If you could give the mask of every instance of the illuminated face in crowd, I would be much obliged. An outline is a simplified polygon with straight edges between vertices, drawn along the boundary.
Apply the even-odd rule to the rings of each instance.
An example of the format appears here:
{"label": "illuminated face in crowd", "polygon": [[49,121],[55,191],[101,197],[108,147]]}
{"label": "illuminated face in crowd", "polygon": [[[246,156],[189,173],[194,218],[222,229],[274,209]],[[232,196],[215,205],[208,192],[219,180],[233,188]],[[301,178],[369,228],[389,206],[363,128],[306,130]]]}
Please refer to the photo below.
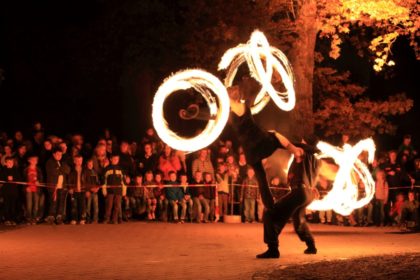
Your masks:
{"label": "illuminated face in crowd", "polygon": [[165,156],[169,157],[171,153],[172,150],[170,146],[168,145],[166,145],[164,149],[164,152]]}
{"label": "illuminated face in crowd", "polygon": [[144,149],[146,155],[151,155],[152,153],[152,146],[149,144],[145,144]]}
{"label": "illuminated face in crowd", "polygon": [[150,182],[153,181],[153,173],[151,172],[147,172],[145,175],[146,179],[145,177],[146,181]]}
{"label": "illuminated face in crowd", "polygon": [[74,157],[73,162],[74,160],[74,165],[77,167],[81,167],[83,162],[83,158],[81,157]]}
{"label": "illuminated face in crowd", "polygon": [[86,165],[88,169],[93,169],[93,162],[94,161],[90,160],[88,161],[87,161]]}
{"label": "illuminated face in crowd", "polygon": [[112,155],[111,160],[112,165],[118,165],[119,161],[119,156],[113,156]]}
{"label": "illuminated face in crowd", "polygon": [[183,184],[187,183],[187,176],[185,175],[181,175],[180,178],[181,184]]}
{"label": "illuminated face in crowd", "polygon": [[415,200],[415,196],[413,192],[409,192],[408,195],[408,200],[411,202]]}
{"label": "illuminated face in crowd", "polygon": [[6,165],[6,168],[13,168],[14,163],[13,159],[9,159],[5,161]]}
{"label": "illuminated face in crowd", "polygon": [[249,179],[250,178],[254,177],[255,173],[253,169],[249,168],[247,171],[247,175]]}
{"label": "illuminated face in crowd", "polygon": [[205,182],[212,182],[212,175],[208,173],[206,173],[204,180],[205,178]]}
{"label": "illuminated face in crowd", "polygon": [[162,181],[162,177],[160,173],[159,173],[155,175],[155,180],[158,184],[159,183]]}
{"label": "illuminated face in crowd", "polygon": [[197,182],[201,182],[203,178],[202,175],[203,174],[199,171],[197,171],[196,173],[195,171],[194,177],[196,181]]}
{"label": "illuminated face in crowd", "polygon": [[391,163],[395,163],[397,158],[397,153],[393,151],[389,153],[389,159]]}
{"label": "illuminated face in crowd", "polygon": [[29,158],[28,159],[28,163],[29,161],[30,165],[34,165],[33,166],[38,164],[38,157],[34,156]]}
{"label": "illuminated face in crowd", "polygon": [[143,180],[143,177],[141,176],[136,176],[136,177],[135,181],[137,186],[141,185]]}
{"label": "illuminated face in crowd", "polygon": [[171,173],[169,177],[171,179],[169,180],[173,182],[176,181],[177,178],[176,173]]}
{"label": "illuminated face in crowd", "polygon": [[120,149],[121,153],[125,154],[128,153],[129,146],[127,142],[122,142],[120,146]]}
{"label": "illuminated face in crowd", "polygon": [[53,153],[53,156],[56,161],[60,161],[62,158],[62,152],[60,151],[55,151],[57,152]]}

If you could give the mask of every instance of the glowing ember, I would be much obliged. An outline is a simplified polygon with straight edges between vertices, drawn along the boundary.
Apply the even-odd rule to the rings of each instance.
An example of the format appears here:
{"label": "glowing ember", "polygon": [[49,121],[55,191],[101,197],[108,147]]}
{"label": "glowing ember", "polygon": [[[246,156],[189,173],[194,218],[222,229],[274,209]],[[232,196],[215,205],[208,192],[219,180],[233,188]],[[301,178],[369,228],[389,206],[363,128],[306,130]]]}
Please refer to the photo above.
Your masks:
{"label": "glowing ember", "polygon": [[[330,145],[324,142],[318,142],[317,147],[322,151],[320,157],[332,157],[339,166],[339,169],[331,191],[321,200],[313,201],[307,208],[311,210],[333,210],[338,213],[344,215],[349,215],[355,209],[360,208],[369,203],[373,197],[375,189],[375,183],[366,165],[357,158],[363,151],[367,151],[369,157],[368,161],[372,163],[375,151],[375,145],[372,139],[366,139],[359,142],[354,146],[347,145],[342,149]],[[357,182],[354,182],[354,174],[357,174],[361,184],[363,184],[365,193],[364,197],[359,198],[359,194]]]}
{"label": "glowing ember", "polygon": [[[203,148],[215,141],[222,131],[226,124],[229,116],[230,106],[230,101],[226,89],[220,80],[211,74],[202,70],[195,69],[181,71],[166,79],[159,88],[154,97],[152,114],[153,124],[159,137],[166,143],[174,149],[187,152],[192,152]],[[184,138],[178,135],[169,129],[167,122],[164,118],[163,110],[164,100],[175,91],[192,88],[201,94],[206,101],[210,112],[210,119],[201,134],[193,138]]]}
{"label": "glowing ember", "polygon": [[[296,101],[293,83],[294,79],[292,70],[289,62],[283,52],[276,48],[270,46],[266,38],[262,32],[256,30],[252,33],[250,41],[246,44],[241,44],[226,51],[221,60],[218,67],[218,70],[227,69],[226,77],[224,82],[226,87],[230,87],[232,84],[240,65],[246,61],[252,77],[261,84],[262,88],[255,98],[254,104],[251,108],[252,114],[256,114],[262,110],[269,101],[271,97],[278,107],[283,110],[288,111],[293,109]],[[273,73],[273,68],[280,74],[283,83],[287,92],[279,92],[275,90],[271,82]],[[265,69],[262,60],[263,58],[266,64]]]}

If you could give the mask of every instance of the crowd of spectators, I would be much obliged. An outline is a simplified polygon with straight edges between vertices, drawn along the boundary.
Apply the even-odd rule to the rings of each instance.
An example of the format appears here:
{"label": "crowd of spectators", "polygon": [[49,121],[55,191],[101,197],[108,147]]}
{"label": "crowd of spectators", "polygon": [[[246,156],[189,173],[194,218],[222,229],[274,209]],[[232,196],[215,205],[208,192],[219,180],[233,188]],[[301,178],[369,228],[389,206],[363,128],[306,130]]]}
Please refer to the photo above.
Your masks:
{"label": "crowd of spectators", "polygon": [[[119,140],[107,130],[93,145],[86,143],[82,134],[73,134],[64,139],[54,135],[46,134],[41,124],[36,122],[31,135],[25,135],[20,131],[16,131],[11,138],[6,132],[0,133],[0,222],[8,226],[24,223],[32,225],[43,223],[55,224],[118,223],[133,220],[142,220],[183,223],[187,221],[196,223],[223,222],[225,215],[241,215],[244,222],[262,221],[263,208],[254,171],[247,163],[241,147],[234,147],[232,140],[218,141],[210,147],[188,155],[173,149],[160,141],[152,128],[148,129],[140,142]],[[418,197],[420,174],[420,160],[411,144],[411,137],[407,134],[398,150],[392,150],[379,155],[370,167],[376,183],[375,197],[367,206],[356,210],[349,216],[344,217],[329,211],[307,212],[310,222],[358,226],[383,225],[418,226]],[[277,175],[269,179],[276,201],[288,193],[288,187]],[[333,183],[320,177],[318,187],[321,196],[330,190]],[[363,196],[363,184],[359,185],[359,191]],[[343,145],[349,137],[343,136]]]}

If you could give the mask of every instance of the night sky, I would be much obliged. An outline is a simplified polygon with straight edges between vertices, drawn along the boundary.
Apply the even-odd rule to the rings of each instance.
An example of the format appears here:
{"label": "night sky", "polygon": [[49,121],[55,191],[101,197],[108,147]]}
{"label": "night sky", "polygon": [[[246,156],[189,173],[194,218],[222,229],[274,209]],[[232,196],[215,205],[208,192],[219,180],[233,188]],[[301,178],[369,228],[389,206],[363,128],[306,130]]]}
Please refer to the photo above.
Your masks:
{"label": "night sky", "polygon": [[[93,139],[107,126],[120,137],[136,140],[150,124],[151,101],[155,91],[164,78],[174,71],[188,67],[181,45],[187,35],[184,29],[189,23],[183,16],[176,1],[98,1],[85,0],[81,1],[8,1],[13,3],[0,4],[0,68],[4,69],[5,79],[0,87],[1,104],[0,113],[0,130],[13,131],[17,129],[29,130],[34,121],[40,120],[47,129],[47,133],[54,132],[63,135],[74,132],[81,132]],[[396,119],[400,123],[399,134],[410,133],[420,140],[418,122],[420,115],[416,105],[418,98],[419,63],[405,41],[399,40],[395,51],[396,77],[390,81],[385,81],[373,73],[368,63],[346,58],[340,63],[353,72],[355,79],[368,86],[370,95],[374,97],[404,91],[416,101],[414,109],[404,117]],[[395,144],[401,140],[397,137],[388,137],[385,141]]]}

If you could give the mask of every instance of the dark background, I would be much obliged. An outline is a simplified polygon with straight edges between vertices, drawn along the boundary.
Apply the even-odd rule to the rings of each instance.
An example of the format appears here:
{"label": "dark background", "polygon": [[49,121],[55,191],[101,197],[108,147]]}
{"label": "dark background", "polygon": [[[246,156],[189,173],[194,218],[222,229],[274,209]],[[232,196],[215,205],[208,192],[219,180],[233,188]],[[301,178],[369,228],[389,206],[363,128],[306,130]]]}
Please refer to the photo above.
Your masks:
{"label": "dark background", "polygon": [[[150,115],[153,95],[162,80],[171,73],[190,66],[181,47],[188,35],[185,31],[191,23],[183,16],[180,1],[139,1],[127,0],[113,1],[86,0],[80,1],[3,1],[0,5],[0,68],[4,69],[5,80],[0,86],[0,130],[12,132],[18,129],[28,131],[35,120],[41,121],[47,129],[47,134],[52,132],[61,135],[80,131],[93,141],[107,126],[117,135],[128,139],[138,139],[146,128],[151,126]],[[400,141],[403,133],[412,133],[415,139],[420,139],[418,120],[420,115],[417,108],[419,83],[419,64],[405,40],[398,40],[394,46],[395,77],[387,81],[373,72],[372,67],[367,61],[356,58],[351,50],[343,49],[343,58],[339,60],[339,67],[352,71],[355,80],[367,86],[369,95],[374,98],[403,91],[416,101],[414,107],[407,115],[394,119],[400,125],[397,136],[383,136],[380,140],[395,147]]]}

